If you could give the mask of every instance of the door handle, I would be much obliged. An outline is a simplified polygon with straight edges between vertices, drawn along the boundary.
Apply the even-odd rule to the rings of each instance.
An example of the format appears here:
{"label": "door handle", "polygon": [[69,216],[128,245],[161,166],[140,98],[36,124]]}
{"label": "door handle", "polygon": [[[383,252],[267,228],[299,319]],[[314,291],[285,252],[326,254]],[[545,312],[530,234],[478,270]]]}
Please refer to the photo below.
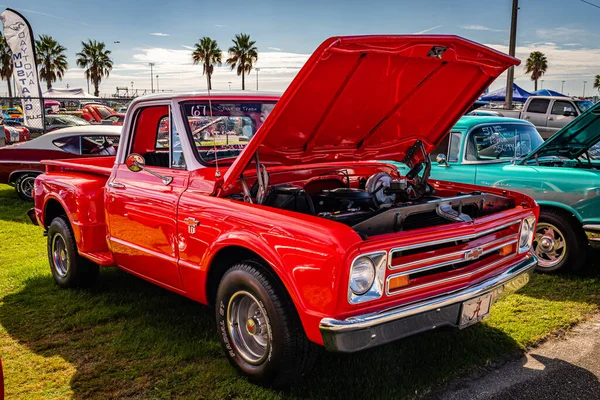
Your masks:
{"label": "door handle", "polygon": [[525,116],[524,120],[525,119],[526,120],[530,120],[530,117],[529,116]]}
{"label": "door handle", "polygon": [[109,182],[108,185],[109,187],[117,189],[124,189],[127,187],[124,184],[115,182]]}
{"label": "door handle", "polygon": [[553,117],[549,117],[548,119],[549,121],[553,121],[555,119]]}

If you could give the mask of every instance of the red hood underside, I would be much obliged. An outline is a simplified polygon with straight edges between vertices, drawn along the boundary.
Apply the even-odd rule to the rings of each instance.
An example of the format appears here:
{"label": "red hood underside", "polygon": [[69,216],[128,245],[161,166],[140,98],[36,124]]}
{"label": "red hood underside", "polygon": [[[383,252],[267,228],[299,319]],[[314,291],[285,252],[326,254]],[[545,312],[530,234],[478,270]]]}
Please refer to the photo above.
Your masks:
{"label": "red hood underside", "polygon": [[427,151],[432,150],[483,91],[508,67],[519,64],[518,60],[497,51],[456,36],[416,35],[380,36],[334,37],[327,40],[317,49],[300,71],[255,136],[224,177],[227,183],[232,183],[252,159],[254,153],[258,148],[261,161],[266,164],[292,165],[318,162],[372,160],[380,159],[401,160],[410,146],[419,138],[423,142]]}

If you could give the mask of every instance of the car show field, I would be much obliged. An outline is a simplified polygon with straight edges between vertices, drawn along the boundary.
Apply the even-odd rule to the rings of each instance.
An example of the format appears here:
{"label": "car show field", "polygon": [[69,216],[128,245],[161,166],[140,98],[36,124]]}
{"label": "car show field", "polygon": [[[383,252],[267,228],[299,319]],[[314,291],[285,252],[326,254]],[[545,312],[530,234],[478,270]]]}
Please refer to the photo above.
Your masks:
{"label": "car show field", "polygon": [[351,355],[322,352],[312,370],[301,383],[284,392],[274,391],[253,385],[234,371],[222,355],[211,309],[115,269],[103,269],[94,289],[62,290],[54,284],[48,265],[46,242],[38,227],[32,226],[25,215],[30,204],[19,200],[10,186],[0,185],[0,353],[3,359],[7,399],[92,398],[197,398],[200,392],[204,398],[325,398],[361,397],[376,392],[382,397],[401,396],[418,397],[455,376],[498,363],[551,336],[562,332],[600,311],[600,271],[597,264],[589,264],[577,275],[535,275],[529,286],[496,304],[490,318],[478,325],[465,330],[440,330]]}

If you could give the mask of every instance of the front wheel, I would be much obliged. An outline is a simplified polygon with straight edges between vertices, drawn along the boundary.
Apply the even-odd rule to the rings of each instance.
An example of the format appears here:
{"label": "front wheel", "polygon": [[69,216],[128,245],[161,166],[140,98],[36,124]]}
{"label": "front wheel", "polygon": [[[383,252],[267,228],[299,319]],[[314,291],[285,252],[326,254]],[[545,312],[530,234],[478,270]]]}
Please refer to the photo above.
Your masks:
{"label": "front wheel", "polygon": [[292,303],[281,284],[260,264],[253,261],[247,261],[235,265],[228,270],[220,282],[216,299],[216,318],[219,337],[225,352],[231,364],[254,382],[267,386],[281,388],[289,385],[308,371],[314,362],[318,346],[308,341]]}
{"label": "front wheel", "polygon": [[48,256],[52,274],[57,285],[64,288],[68,288],[84,286],[84,287],[91,286],[97,279],[99,272],[99,266],[84,258],[78,254],[77,247],[68,219],[64,216],[58,216],[52,221],[48,229]]}
{"label": "front wheel", "polygon": [[17,194],[22,200],[29,201],[33,201],[34,197],[33,196],[34,184],[37,174],[26,173],[19,176],[15,181],[15,189]]}
{"label": "front wheel", "polygon": [[538,259],[537,271],[547,273],[561,272],[569,270],[575,271],[581,268],[585,262],[586,254],[586,240],[580,229],[575,223],[572,216],[560,211],[542,209],[540,215],[536,230],[533,246],[533,250]]}

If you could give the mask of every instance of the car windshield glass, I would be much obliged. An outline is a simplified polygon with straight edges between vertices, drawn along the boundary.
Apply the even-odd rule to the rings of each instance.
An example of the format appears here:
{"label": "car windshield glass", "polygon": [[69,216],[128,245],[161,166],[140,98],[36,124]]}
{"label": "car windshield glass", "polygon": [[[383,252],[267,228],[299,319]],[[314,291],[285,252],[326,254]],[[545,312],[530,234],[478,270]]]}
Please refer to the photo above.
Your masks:
{"label": "car windshield glass", "polygon": [[216,159],[230,162],[239,155],[262,124],[275,105],[275,101],[224,102],[212,101],[212,113],[207,101],[185,102],[182,107],[184,118],[187,122],[187,126],[195,144],[195,148],[199,159],[203,164],[212,164]]}
{"label": "car windshield glass", "polygon": [[78,126],[89,125],[89,122],[85,121],[85,120],[75,116],[67,115],[46,115],[46,123],[49,125],[57,125]]}
{"label": "car windshield glass", "polygon": [[468,139],[465,158],[469,161],[485,161],[504,160],[522,157],[528,154],[544,142],[537,130],[532,126],[523,124],[507,123],[498,123],[477,127],[472,130]]}
{"label": "car windshield glass", "polygon": [[583,101],[575,101],[576,106],[577,106],[581,113],[585,112],[586,111],[592,107],[595,104],[590,101],[586,100],[581,100]]}

